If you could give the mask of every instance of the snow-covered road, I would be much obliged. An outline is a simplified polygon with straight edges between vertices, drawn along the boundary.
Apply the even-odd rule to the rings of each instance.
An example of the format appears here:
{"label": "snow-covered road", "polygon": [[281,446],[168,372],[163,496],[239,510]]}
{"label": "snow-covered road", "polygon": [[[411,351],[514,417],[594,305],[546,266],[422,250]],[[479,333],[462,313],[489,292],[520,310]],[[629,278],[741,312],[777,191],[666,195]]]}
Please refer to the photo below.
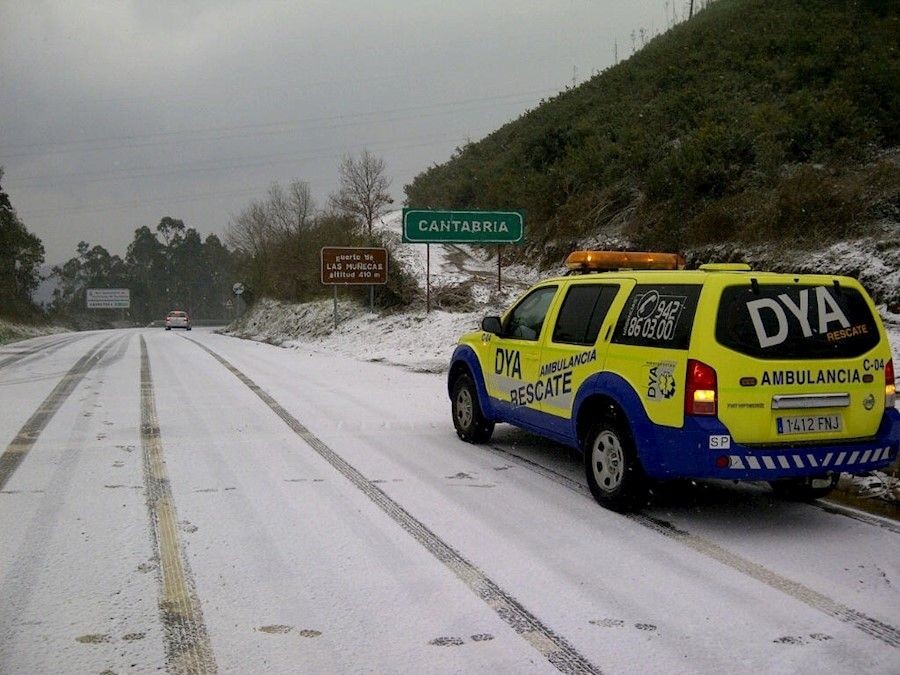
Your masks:
{"label": "snow-covered road", "polygon": [[198,330],[186,334],[147,329],[48,336],[0,348],[0,672],[541,672],[840,672],[900,672],[900,526],[835,506],[780,503],[763,487],[673,485],[653,509],[628,517],[605,511],[589,498],[578,462],[564,450],[511,428],[499,427],[489,446],[464,445],[454,435],[443,377],[298,348],[287,350]]}

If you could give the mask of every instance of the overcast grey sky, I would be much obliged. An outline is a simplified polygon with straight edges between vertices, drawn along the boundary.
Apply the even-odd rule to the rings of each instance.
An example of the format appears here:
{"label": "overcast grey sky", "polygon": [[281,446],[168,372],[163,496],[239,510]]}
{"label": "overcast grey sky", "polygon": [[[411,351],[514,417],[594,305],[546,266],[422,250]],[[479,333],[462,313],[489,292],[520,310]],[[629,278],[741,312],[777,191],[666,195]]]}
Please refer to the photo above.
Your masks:
{"label": "overcast grey sky", "polygon": [[52,2],[0,0],[0,165],[6,169],[3,185],[25,225],[43,240],[49,264],[69,259],[80,239],[122,255],[136,228],[170,214],[205,234],[223,232],[230,218],[275,181],[308,180],[320,205],[335,188],[340,156],[367,148],[386,159],[395,201],[402,202],[404,185],[429,165],[445,161],[457,145],[483,136],[572,83],[573,73],[579,82],[612,63],[616,42],[620,60],[632,53],[632,30],[664,31],[674,10],[686,12],[687,0],[460,0],[380,1],[346,0],[279,2],[204,0],[172,2]]}

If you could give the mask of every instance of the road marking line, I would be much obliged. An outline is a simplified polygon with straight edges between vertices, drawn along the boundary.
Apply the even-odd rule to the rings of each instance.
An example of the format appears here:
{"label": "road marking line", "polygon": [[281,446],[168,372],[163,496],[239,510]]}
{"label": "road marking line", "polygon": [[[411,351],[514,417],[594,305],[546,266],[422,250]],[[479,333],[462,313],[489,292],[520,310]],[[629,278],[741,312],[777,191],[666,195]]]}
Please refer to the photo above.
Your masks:
{"label": "road marking line", "polygon": [[178,535],[177,516],[163,454],[148,354],[145,339],[140,336],[141,355],[140,386],[141,436],[147,504],[154,547],[159,556],[160,616],[164,631],[167,673],[216,673],[217,668],[191,570]]}
{"label": "road marking line", "polygon": [[4,452],[0,457],[0,491],[4,488],[11,477],[34,445],[41,433],[84,377],[109,350],[112,344],[101,347],[109,339],[106,338],[92,348],[74,364],[26,422]]}
{"label": "road marking line", "polygon": [[[900,630],[839,603],[816,591],[729,551],[715,543],[704,538],[679,529],[667,522],[640,513],[624,515],[630,520],[683,544],[689,548],[790,596],[838,620],[854,626],[871,637],[894,647],[900,647]],[[575,492],[592,498],[586,485],[531,460],[496,446],[490,446],[495,452],[516,463]]]}
{"label": "road marking line", "polygon": [[375,485],[304,426],[263,389],[223,357],[195,340],[184,337],[212,356],[250,389],[279,417],[319,455],[346,478],[456,576],[521,637],[540,653],[552,665],[562,673],[601,673],[599,669],[582,655],[562,637],[556,634],[484,573]]}

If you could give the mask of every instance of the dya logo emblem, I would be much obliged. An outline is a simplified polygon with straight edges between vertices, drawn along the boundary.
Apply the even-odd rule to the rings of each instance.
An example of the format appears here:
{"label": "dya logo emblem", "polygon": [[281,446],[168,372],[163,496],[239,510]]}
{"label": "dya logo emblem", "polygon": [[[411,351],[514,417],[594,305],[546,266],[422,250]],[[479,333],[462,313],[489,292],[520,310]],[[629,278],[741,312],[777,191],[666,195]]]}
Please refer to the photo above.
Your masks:
{"label": "dya logo emblem", "polygon": [[675,395],[676,389],[676,384],[674,374],[674,363],[660,363],[652,366],[649,370],[649,377],[647,393],[648,398],[656,400],[663,399],[670,399]]}

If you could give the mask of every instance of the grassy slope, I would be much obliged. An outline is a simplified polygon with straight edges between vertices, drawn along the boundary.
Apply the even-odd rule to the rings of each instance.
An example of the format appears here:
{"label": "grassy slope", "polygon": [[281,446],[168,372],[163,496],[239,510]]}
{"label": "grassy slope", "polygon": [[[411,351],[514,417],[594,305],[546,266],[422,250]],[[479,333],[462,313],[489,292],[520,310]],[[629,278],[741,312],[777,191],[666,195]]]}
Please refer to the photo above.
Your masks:
{"label": "grassy slope", "polygon": [[461,148],[450,161],[420,174],[406,189],[409,206],[527,209],[529,246],[522,255],[537,254],[554,263],[576,239],[604,232],[624,231],[637,245],[677,248],[726,240],[806,239],[816,241],[869,232],[877,226],[896,229],[900,207],[900,169],[896,149],[900,135],[900,20],[897,3],[871,0],[719,0],[692,20],[655,39],[633,57],[532,110],[478,142]]}

